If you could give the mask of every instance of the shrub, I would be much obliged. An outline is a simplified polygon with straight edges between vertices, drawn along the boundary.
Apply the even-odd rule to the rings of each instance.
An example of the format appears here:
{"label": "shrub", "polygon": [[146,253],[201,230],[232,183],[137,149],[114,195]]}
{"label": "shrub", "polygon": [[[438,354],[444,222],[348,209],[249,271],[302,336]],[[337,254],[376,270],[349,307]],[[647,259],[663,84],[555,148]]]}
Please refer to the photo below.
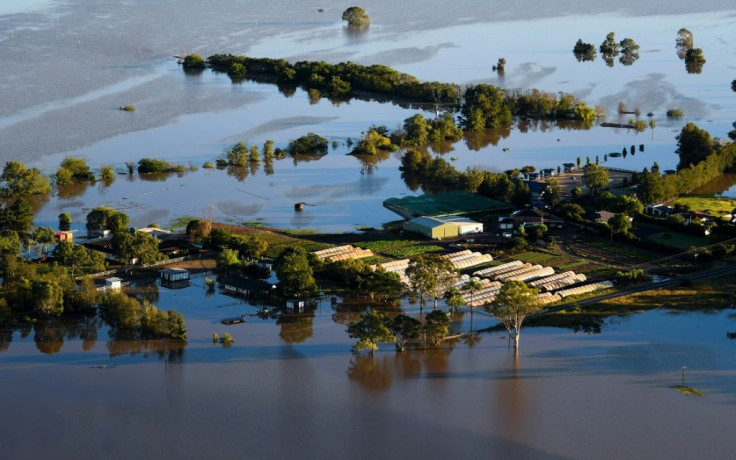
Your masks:
{"label": "shrub", "polygon": [[138,173],[154,173],[173,172],[176,170],[176,166],[172,165],[165,160],[161,160],[150,158],[144,158],[138,161]]}
{"label": "shrub", "polygon": [[291,155],[325,155],[328,151],[328,141],[323,137],[313,133],[308,134],[290,142],[285,150]]}
{"label": "shrub", "polygon": [[186,70],[204,69],[206,65],[204,59],[199,55],[195,53],[191,53],[184,57],[183,62],[182,60],[183,68]]}

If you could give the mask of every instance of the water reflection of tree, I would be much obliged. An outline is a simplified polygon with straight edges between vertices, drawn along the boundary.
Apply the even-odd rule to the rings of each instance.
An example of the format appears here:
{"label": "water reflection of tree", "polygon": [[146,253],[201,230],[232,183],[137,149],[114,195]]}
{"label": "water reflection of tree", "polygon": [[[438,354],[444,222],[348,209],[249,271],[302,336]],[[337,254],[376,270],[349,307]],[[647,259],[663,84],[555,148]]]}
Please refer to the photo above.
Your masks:
{"label": "water reflection of tree", "polygon": [[141,303],[147,301],[153,304],[157,303],[159,299],[159,286],[154,282],[150,282],[145,284],[139,284],[134,288],[131,291],[135,296]]}
{"label": "water reflection of tree", "polygon": [[0,325],[0,352],[7,351],[9,347],[12,342],[14,330],[5,320]]}
{"label": "water reflection of tree", "polygon": [[696,189],[691,193],[695,194],[711,194],[720,195],[733,187],[736,183],[736,173],[725,173],[720,176],[708,182],[702,186]]}
{"label": "water reflection of tree", "polygon": [[377,163],[387,160],[390,156],[392,152],[380,150],[374,155],[352,155],[360,162],[361,168],[361,174],[372,174],[377,167]]}
{"label": "water reflection of tree", "polygon": [[639,55],[638,52],[632,52],[628,53],[622,53],[620,57],[619,56],[619,61],[622,65],[626,66],[630,66],[631,65],[639,59]]}
{"label": "water reflection of tree", "polygon": [[184,67],[183,69],[186,76],[189,77],[193,77],[195,78],[201,76],[204,71],[204,68],[200,68]]}
{"label": "water reflection of tree", "polygon": [[430,147],[434,153],[441,154],[446,154],[451,152],[455,150],[453,142],[447,141],[436,143],[430,143]]}
{"label": "water reflection of tree", "polygon": [[291,98],[295,93],[297,88],[297,86],[293,84],[279,83],[278,82],[277,87],[278,91],[285,97],[287,98]]}
{"label": "water reflection of tree", "polygon": [[50,196],[47,194],[37,194],[39,195],[34,195],[27,197],[27,201],[31,206],[32,211],[33,209],[34,214],[40,211],[43,206],[49,202]]}
{"label": "water reflection of tree", "polygon": [[136,331],[110,328],[110,337],[107,343],[107,347],[110,358],[126,355],[130,355],[134,356],[140,354],[144,357],[156,356],[161,359],[175,360],[180,361],[183,356],[186,342],[164,339],[157,339],[153,340],[141,338],[140,333]]}
{"label": "water reflection of tree", "polygon": [[150,182],[161,182],[165,181],[176,173],[170,172],[163,172],[161,173],[139,173],[138,176],[140,180]]}
{"label": "water reflection of tree", "polygon": [[285,342],[290,344],[301,343],[313,336],[313,323],[315,315],[313,310],[307,312],[295,314],[282,314],[278,319],[276,323],[280,328],[279,337]]}
{"label": "water reflection of tree", "polygon": [[414,350],[400,353],[380,354],[360,354],[353,356],[347,370],[348,378],[371,391],[380,392],[387,390],[397,378],[402,379],[415,378],[424,376],[433,377],[446,374],[448,368],[449,358],[452,348]]}
{"label": "water reflection of tree", "polygon": [[81,182],[76,182],[71,184],[58,187],[58,197],[62,199],[68,199],[77,197],[83,195],[87,190],[90,184],[89,182],[85,181]]}
{"label": "water reflection of tree", "polygon": [[227,167],[227,175],[236,178],[240,182],[244,181],[248,177],[249,173],[248,167],[244,166],[231,166],[233,165]]}
{"label": "water reflection of tree", "polygon": [[317,161],[323,158],[326,154],[317,155],[319,154],[311,155],[306,155],[301,154],[297,155],[291,155],[293,162],[294,166],[298,166],[299,163],[306,162]]}
{"label": "water reflection of tree", "polygon": [[466,344],[469,348],[473,348],[482,341],[482,337],[480,334],[474,333],[470,333],[465,335],[461,338],[462,342]]}
{"label": "water reflection of tree", "polygon": [[38,350],[42,353],[51,355],[59,352],[64,344],[64,340],[67,331],[62,321],[57,318],[44,318],[39,320],[33,325],[34,335],[34,341]]}
{"label": "water reflection of tree", "polygon": [[490,145],[497,145],[500,140],[509,137],[511,130],[511,126],[494,129],[475,131],[467,131],[464,135],[465,142],[468,148],[473,151],[478,151]]}
{"label": "water reflection of tree", "polygon": [[274,173],[273,161],[271,158],[267,158],[266,160],[265,158],[263,169],[266,175],[269,176],[273,175]]}
{"label": "water reflection of tree", "polygon": [[367,389],[378,392],[384,391],[390,387],[392,383],[395,370],[387,355],[374,355],[370,354],[366,355],[355,355],[351,361],[347,370],[347,374],[349,379],[360,384]]}

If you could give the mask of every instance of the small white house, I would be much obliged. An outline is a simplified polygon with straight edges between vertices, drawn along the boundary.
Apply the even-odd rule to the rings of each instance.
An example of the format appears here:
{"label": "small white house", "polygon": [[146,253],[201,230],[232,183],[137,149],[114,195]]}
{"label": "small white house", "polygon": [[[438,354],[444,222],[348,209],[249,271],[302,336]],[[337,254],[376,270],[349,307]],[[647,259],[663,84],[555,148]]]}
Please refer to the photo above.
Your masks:
{"label": "small white house", "polygon": [[106,290],[117,290],[121,288],[122,286],[122,279],[118,277],[111,277],[106,279],[105,280],[105,286]]}

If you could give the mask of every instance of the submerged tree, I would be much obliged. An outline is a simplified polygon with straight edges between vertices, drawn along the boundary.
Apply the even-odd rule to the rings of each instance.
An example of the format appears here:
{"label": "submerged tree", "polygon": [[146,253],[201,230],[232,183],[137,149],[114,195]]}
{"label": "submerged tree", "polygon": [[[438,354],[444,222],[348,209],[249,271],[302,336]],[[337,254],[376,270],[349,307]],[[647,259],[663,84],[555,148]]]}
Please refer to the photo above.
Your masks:
{"label": "submerged tree", "polygon": [[445,340],[449,332],[449,328],[450,320],[444,311],[436,310],[429,313],[426,317],[424,328],[426,336],[426,340],[429,345],[438,346]]}
{"label": "submerged tree", "polygon": [[599,50],[608,67],[612,67],[614,63],[614,59],[619,53],[619,43],[615,39],[615,32],[611,32],[606,35],[606,40],[600,45]]}
{"label": "submerged tree", "polygon": [[693,48],[694,44],[694,38],[693,34],[687,28],[682,28],[677,32],[676,45],[677,54],[680,59],[685,59],[687,51]]}
{"label": "submerged tree", "polygon": [[585,43],[579,38],[573,49],[573,52],[576,58],[579,62],[592,61],[595,59],[596,53],[595,46],[590,43]]}
{"label": "submerged tree", "polygon": [[370,25],[371,20],[364,9],[358,6],[354,6],[346,9],[342,14],[342,19],[348,22],[348,25],[354,27],[362,27]]}
{"label": "submerged tree", "polygon": [[407,315],[400,314],[395,317],[391,326],[391,331],[395,334],[396,348],[397,351],[403,352],[408,341],[412,340],[416,340],[421,337],[423,328],[420,321]]}
{"label": "submerged tree", "polygon": [[206,66],[205,60],[199,54],[195,53],[187,54],[182,61],[183,68],[186,70],[203,70]]}
{"label": "submerged tree", "polygon": [[379,311],[373,310],[368,310],[362,314],[360,320],[349,325],[347,331],[350,338],[358,339],[358,341],[353,347],[353,352],[367,351],[371,354],[378,349],[378,343],[394,342],[397,339],[391,329],[392,324],[390,319],[384,314]]}
{"label": "submerged tree", "polygon": [[621,55],[619,58],[620,63],[625,66],[629,66],[633,64],[639,57],[639,51],[640,47],[633,39],[629,38],[625,38],[619,43],[621,50]]}
{"label": "submerged tree", "polygon": [[510,337],[514,339],[515,348],[518,350],[520,341],[520,335],[523,322],[527,316],[539,312],[542,307],[538,295],[537,290],[529,287],[523,281],[508,281],[501,288],[493,303],[485,309],[503,323],[508,332]]}

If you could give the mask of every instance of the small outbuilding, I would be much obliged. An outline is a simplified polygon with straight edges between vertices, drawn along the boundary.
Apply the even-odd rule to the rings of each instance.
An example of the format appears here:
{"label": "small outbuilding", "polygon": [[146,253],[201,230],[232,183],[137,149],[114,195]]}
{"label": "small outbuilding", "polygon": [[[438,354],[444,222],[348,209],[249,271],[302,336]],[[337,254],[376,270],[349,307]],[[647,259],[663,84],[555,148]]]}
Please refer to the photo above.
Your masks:
{"label": "small outbuilding", "polygon": [[73,233],[70,231],[60,231],[56,233],[57,240],[60,242],[73,242]]}
{"label": "small outbuilding", "polygon": [[300,312],[298,313],[304,312],[305,307],[307,302],[303,299],[290,299],[286,301],[286,308],[294,312]]}
{"label": "small outbuilding", "polygon": [[166,268],[159,271],[160,278],[162,286],[170,288],[177,288],[189,286],[190,275],[188,270],[181,268]]}
{"label": "small outbuilding", "polygon": [[105,279],[105,289],[108,290],[116,290],[121,289],[122,285],[122,279],[118,277],[111,277]]}

